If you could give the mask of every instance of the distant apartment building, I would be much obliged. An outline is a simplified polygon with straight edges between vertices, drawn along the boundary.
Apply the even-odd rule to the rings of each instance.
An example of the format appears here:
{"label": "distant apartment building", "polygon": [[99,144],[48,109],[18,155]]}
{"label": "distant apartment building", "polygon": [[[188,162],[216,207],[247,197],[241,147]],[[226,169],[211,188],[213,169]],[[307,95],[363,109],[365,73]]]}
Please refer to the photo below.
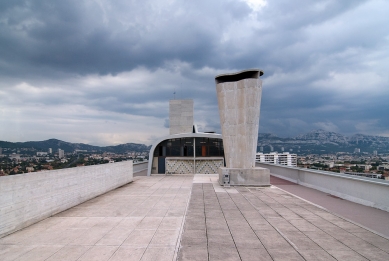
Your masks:
{"label": "distant apartment building", "polygon": [[58,149],[58,157],[61,159],[65,157],[64,150]]}
{"label": "distant apartment building", "polygon": [[49,148],[48,151],[49,154],[52,154],[52,148]]}
{"label": "distant apartment building", "polygon": [[9,159],[14,160],[21,160],[20,154],[13,153],[9,155]]}
{"label": "distant apartment building", "polygon": [[48,153],[46,152],[36,152],[37,156],[47,156]]}
{"label": "distant apartment building", "polygon": [[355,148],[354,151],[354,153],[360,153],[360,151],[361,153],[360,148]]}
{"label": "distant apartment building", "polygon": [[286,152],[279,154],[275,152],[266,154],[261,153],[257,153],[256,156],[256,160],[261,162],[274,164],[278,164],[288,166],[297,166],[297,155]]}

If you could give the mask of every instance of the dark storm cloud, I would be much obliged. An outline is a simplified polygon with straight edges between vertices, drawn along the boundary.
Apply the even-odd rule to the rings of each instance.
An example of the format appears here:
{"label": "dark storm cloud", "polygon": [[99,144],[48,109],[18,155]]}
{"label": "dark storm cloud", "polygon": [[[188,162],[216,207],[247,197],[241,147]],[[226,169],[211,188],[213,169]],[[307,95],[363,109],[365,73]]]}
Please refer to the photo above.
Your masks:
{"label": "dark storm cloud", "polygon": [[2,57],[9,63],[19,60],[32,66],[45,67],[54,67],[60,70],[79,73],[99,73],[103,74],[127,71],[141,65],[153,68],[160,66],[167,60],[174,59],[185,60],[202,67],[215,51],[218,34],[224,23],[228,24],[230,20],[243,18],[251,11],[244,3],[237,1],[215,1],[211,4],[207,1],[197,1],[171,2],[171,4],[156,6],[153,1],[145,1],[141,4],[131,1],[121,1],[117,4],[113,4],[107,1],[20,1],[18,5],[12,4],[3,8],[1,12],[3,19],[0,28],[3,36],[1,40]]}
{"label": "dark storm cloud", "polygon": [[[74,119],[90,120],[92,125],[111,120],[124,123],[135,119],[139,125],[154,123],[155,135],[162,130],[168,115],[168,100],[174,98],[192,98],[195,102],[195,120],[203,131],[220,131],[214,80],[216,74],[249,68],[264,69],[260,132],[272,132],[282,136],[291,136],[319,128],[350,134],[358,132],[389,135],[386,129],[389,125],[385,112],[389,109],[387,101],[389,78],[387,71],[389,62],[387,14],[389,7],[385,1],[345,1],[325,0],[269,1],[255,11],[249,7],[253,0],[145,1],[106,0],[82,1],[17,0],[0,2],[0,112],[7,119],[2,126],[15,122],[8,112],[17,113],[17,128],[30,112],[71,122]],[[112,128],[108,127],[100,133],[112,132]],[[122,125],[123,130],[129,129],[128,125]]]}

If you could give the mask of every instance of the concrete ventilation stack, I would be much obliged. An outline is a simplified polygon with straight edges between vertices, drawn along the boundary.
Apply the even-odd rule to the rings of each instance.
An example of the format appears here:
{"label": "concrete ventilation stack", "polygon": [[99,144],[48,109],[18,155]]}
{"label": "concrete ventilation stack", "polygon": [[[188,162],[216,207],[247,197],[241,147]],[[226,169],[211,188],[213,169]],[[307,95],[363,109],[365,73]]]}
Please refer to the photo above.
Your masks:
{"label": "concrete ventilation stack", "polygon": [[194,120],[193,119],[193,100],[169,100],[169,121],[170,135],[186,133],[192,133]]}
{"label": "concrete ventilation stack", "polygon": [[260,77],[264,72],[260,70],[255,69],[251,70],[246,70],[235,73],[218,75],[215,78],[223,140],[226,164],[226,168],[219,168],[219,183],[223,185],[242,185],[265,186],[270,185],[270,173],[268,169],[255,167],[255,161],[257,145],[262,87],[262,82]]}

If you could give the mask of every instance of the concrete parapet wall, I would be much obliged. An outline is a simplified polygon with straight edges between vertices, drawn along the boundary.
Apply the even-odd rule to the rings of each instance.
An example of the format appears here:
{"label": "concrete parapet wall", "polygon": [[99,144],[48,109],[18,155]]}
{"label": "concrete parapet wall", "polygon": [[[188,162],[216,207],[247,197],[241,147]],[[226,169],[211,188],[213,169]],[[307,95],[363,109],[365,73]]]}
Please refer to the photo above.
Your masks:
{"label": "concrete parapet wall", "polygon": [[[133,165],[132,161],[127,161],[115,163],[71,168],[48,171],[28,173],[24,174],[0,177],[0,238],[67,209],[128,183],[133,180]],[[147,162],[143,165],[147,166]]]}
{"label": "concrete parapet wall", "polygon": [[147,169],[148,167],[149,162],[147,161],[145,161],[143,162],[134,163],[133,166],[133,173],[136,173]]}
{"label": "concrete parapet wall", "polygon": [[301,168],[270,164],[256,162],[257,167],[262,167],[270,169],[271,175],[308,187],[313,188],[350,201],[384,210],[389,212],[389,182],[387,181],[369,178],[353,176],[339,173],[323,171]]}

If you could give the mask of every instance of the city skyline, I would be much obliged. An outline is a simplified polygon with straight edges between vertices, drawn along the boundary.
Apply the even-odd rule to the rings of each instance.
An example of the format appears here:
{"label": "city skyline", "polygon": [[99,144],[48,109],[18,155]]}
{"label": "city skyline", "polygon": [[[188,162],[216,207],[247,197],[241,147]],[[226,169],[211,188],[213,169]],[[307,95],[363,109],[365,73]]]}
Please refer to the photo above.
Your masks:
{"label": "city skyline", "polygon": [[258,67],[264,71],[261,113],[259,132],[276,134],[282,137],[292,137],[318,128],[348,135],[359,133],[389,137],[388,102],[389,28],[386,24],[389,3],[382,1],[293,1],[258,1],[252,0],[210,1],[144,1],[137,3],[122,1],[72,1],[53,3],[26,0],[1,4],[0,15],[0,140],[15,142],[55,139],[105,146],[131,142],[149,144],[154,140],[167,134],[169,99],[194,99],[194,121],[202,131],[220,131],[214,78],[217,74]]}

